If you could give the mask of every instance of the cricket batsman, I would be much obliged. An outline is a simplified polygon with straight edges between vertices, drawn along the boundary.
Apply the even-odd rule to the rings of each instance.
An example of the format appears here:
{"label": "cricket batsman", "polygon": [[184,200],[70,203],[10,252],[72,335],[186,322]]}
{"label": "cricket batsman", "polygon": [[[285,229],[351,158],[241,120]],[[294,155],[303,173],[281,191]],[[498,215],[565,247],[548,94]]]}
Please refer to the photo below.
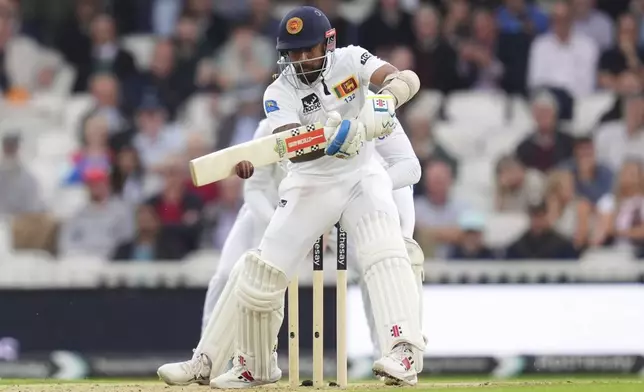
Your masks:
{"label": "cricket batsman", "polygon": [[[277,382],[282,374],[276,363],[275,344],[284,316],[284,295],[295,266],[305,258],[317,238],[339,222],[353,240],[365,284],[368,289],[382,355],[373,365],[374,374],[409,386],[418,383],[414,361],[423,352],[425,344],[421,333],[419,309],[420,299],[415,277],[401,232],[397,208],[392,195],[393,184],[385,169],[374,158],[374,140],[392,133],[395,126],[395,109],[410,100],[419,90],[418,76],[410,70],[399,70],[359,47],[335,48],[335,31],[322,11],[312,7],[298,7],[287,14],[280,23],[277,41],[280,75],[267,89],[264,95],[265,112],[272,132],[281,132],[316,122],[324,122],[327,148],[290,160],[288,174],[279,187],[280,202],[268,226],[257,251],[246,252],[233,270],[215,310],[220,317],[217,323],[228,327],[236,319],[236,334],[218,334],[215,342],[200,343],[195,352],[199,356],[205,355],[215,372],[220,366],[222,353],[217,349],[232,344],[235,353],[232,368],[212,379],[209,384],[215,388],[248,388]],[[382,96],[367,98],[370,83],[378,87]],[[193,362],[184,366],[202,366]]]}

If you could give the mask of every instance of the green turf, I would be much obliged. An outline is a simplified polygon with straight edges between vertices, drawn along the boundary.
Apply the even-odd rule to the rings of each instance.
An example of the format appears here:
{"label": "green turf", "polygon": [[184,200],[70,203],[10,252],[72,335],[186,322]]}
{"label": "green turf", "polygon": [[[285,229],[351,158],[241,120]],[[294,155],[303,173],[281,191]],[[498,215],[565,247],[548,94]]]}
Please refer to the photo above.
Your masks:
{"label": "green turf", "polygon": [[[644,380],[631,378],[571,377],[560,376],[556,377],[525,378],[514,380],[499,380],[489,381],[472,378],[424,378],[416,388],[409,388],[383,387],[378,381],[369,381],[351,384],[348,389],[371,392],[378,392],[384,389],[409,390],[424,392],[470,392],[474,391],[495,392],[644,392]],[[152,391],[206,391],[210,389],[194,386],[187,389],[179,387],[166,387],[161,382],[154,380],[136,380],[114,379],[103,380],[95,379],[67,381],[57,380],[12,379],[0,379],[0,391],[8,387],[11,391],[18,390],[10,386],[21,386],[26,391],[76,391],[80,390],[105,391],[137,391],[141,392]],[[285,391],[289,390],[287,382],[261,389],[268,390]],[[301,387],[300,392],[314,389]],[[324,388],[331,391],[337,388]]]}

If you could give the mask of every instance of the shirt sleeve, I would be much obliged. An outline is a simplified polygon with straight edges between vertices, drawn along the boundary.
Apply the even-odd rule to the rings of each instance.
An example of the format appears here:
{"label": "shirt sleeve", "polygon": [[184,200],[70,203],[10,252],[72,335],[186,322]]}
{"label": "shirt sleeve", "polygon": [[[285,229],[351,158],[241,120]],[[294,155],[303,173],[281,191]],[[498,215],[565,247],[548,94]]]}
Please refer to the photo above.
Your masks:
{"label": "shirt sleeve", "polygon": [[284,90],[284,88],[273,83],[272,85],[268,87],[264,94],[264,111],[270,127],[271,131],[288,124],[300,124],[301,122],[298,112],[298,107],[297,103],[291,94]]}
{"label": "shirt sleeve", "polygon": [[419,181],[421,173],[421,167],[419,161],[407,136],[399,124],[390,135],[379,138],[376,142],[376,150],[386,163],[386,169],[392,181],[394,190],[415,184]]}
{"label": "shirt sleeve", "polygon": [[367,50],[359,46],[350,46],[345,48],[350,51],[350,55],[353,62],[355,63],[359,70],[359,78],[361,83],[365,86],[369,86],[370,80],[373,73],[379,68],[387,63],[387,62],[372,54]]}

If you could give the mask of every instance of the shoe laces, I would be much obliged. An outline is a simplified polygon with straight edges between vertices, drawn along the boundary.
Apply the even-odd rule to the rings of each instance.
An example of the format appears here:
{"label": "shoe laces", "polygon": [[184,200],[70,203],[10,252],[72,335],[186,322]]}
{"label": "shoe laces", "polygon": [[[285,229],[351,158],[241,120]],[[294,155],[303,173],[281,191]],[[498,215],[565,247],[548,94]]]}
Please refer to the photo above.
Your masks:
{"label": "shoe laces", "polygon": [[203,371],[207,369],[209,360],[205,354],[201,353],[201,354],[195,356],[190,360],[182,363],[182,367],[188,374],[192,374],[196,375],[201,376]]}
{"label": "shoe laces", "polygon": [[399,362],[404,363],[405,367],[413,365],[414,361],[413,360],[413,352],[410,345],[406,343],[402,343],[397,345],[396,345],[390,353],[389,356],[393,359],[397,360]]}

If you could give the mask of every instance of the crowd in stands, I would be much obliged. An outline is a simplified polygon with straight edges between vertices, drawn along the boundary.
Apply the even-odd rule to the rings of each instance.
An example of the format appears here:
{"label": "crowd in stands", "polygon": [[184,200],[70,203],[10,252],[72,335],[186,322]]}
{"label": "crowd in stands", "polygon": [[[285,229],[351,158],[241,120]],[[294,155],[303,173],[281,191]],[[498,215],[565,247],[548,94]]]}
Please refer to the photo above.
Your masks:
{"label": "crowd in stands", "polygon": [[[342,12],[342,0],[309,1],[325,12],[338,32],[338,46],[360,45],[402,69],[414,69],[423,84],[419,99],[400,109],[399,117],[423,166],[422,180],[415,186],[416,235],[428,258],[471,260],[579,259],[589,250],[605,247],[626,247],[635,257],[644,255],[644,0],[540,0],[376,0],[364,18],[358,21]],[[72,66],[74,76],[63,95],[90,95],[92,103],[74,130],[76,149],[69,154],[59,187],[85,187],[88,197],[79,210],[63,219],[47,216],[50,206],[20,149],[25,130],[13,127],[2,132],[3,156],[0,165],[0,214],[13,220],[14,248],[41,247],[60,257],[88,253],[115,260],[179,260],[199,249],[220,249],[242,203],[242,181],[236,177],[202,188],[193,187],[187,169],[188,159],[250,140],[263,115],[261,97],[276,70],[275,34],[280,15],[276,10],[290,2],[265,0],[76,0],[72,1],[0,0],[0,86],[7,105],[23,105],[38,94],[55,90],[63,65]],[[471,205],[454,186],[465,170],[463,156],[442,141],[435,130],[450,117],[443,102],[463,92],[519,97],[527,103],[528,130],[508,152],[495,158],[487,205]],[[609,93],[616,99],[586,133],[571,129],[577,102],[600,92]],[[498,247],[485,240],[490,218],[496,216],[523,216],[525,225],[502,227],[501,231],[518,231],[512,240]],[[213,128],[197,132],[185,118],[186,107],[195,96],[205,96]],[[155,36],[150,62],[144,66],[121,40],[132,33]],[[443,97],[435,111],[422,98],[433,94]],[[234,101],[233,110],[224,110],[226,100]],[[476,120],[466,126],[476,128]]]}

